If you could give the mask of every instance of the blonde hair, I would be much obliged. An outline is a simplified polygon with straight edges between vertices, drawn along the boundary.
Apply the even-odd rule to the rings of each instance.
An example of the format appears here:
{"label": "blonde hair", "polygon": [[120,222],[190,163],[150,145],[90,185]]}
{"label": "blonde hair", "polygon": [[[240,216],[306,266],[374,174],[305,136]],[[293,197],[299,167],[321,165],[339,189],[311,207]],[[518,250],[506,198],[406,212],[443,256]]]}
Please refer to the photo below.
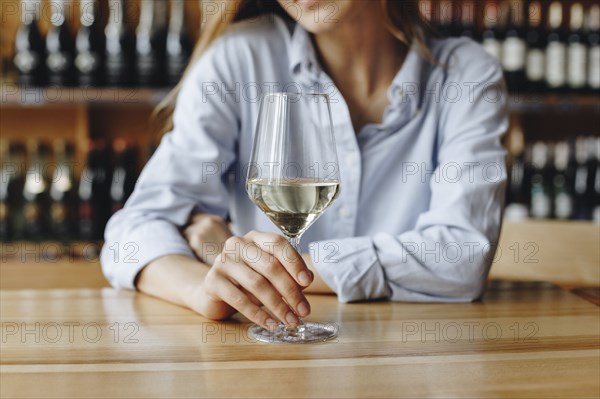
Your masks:
{"label": "blonde hair", "polygon": [[[275,0],[221,0],[221,4],[225,5],[227,10],[234,10],[236,12],[216,13],[206,18],[200,37],[190,57],[190,61],[182,78],[179,82],[158,105],[154,111],[153,116],[157,121],[163,125],[163,133],[173,129],[172,118],[178,96],[183,80],[190,68],[213,42],[224,33],[228,26],[235,22],[270,13],[278,14],[290,20],[289,16]],[[378,0],[384,15],[383,24],[398,40],[408,46],[415,45],[422,57],[431,63],[435,63],[427,44],[427,39],[433,32],[430,26],[422,17],[418,7],[418,0]]]}

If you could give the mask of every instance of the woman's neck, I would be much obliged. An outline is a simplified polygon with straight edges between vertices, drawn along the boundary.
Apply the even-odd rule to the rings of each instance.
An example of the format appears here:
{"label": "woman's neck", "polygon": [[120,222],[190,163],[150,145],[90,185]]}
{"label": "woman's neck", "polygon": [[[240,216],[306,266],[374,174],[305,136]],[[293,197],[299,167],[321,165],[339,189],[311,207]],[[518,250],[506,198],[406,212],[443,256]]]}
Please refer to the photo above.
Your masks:
{"label": "woman's neck", "polygon": [[383,86],[388,87],[402,65],[407,52],[407,46],[402,43],[387,30],[382,22],[383,16],[372,7],[364,8],[364,12],[354,13],[354,19],[348,19],[343,22],[336,22],[337,26],[329,31],[313,35],[313,39],[321,65],[340,89],[351,84],[356,94],[368,96],[379,90]]}

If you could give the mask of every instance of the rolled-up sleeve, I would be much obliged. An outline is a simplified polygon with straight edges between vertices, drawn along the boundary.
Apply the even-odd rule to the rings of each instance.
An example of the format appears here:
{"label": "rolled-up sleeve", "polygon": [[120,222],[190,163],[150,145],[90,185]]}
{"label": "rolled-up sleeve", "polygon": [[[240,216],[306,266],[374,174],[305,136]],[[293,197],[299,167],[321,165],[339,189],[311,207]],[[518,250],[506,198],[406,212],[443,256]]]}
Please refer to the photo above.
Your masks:
{"label": "rolled-up sleeve", "polygon": [[173,119],[174,129],[164,136],[158,148],[142,172],[132,195],[123,209],[117,212],[110,220],[105,231],[105,242],[101,254],[101,263],[105,276],[114,287],[133,289],[135,279],[140,270],[151,261],[169,254],[183,254],[191,257],[193,254],[180,232],[180,228],[186,223],[192,210],[196,209],[225,217],[228,211],[228,193],[223,175],[235,159],[235,145],[239,129],[239,113],[235,102],[222,95],[228,89],[227,82],[232,82],[228,52],[223,43],[227,38],[222,38],[207,51],[188,73],[179,94]]}
{"label": "rolled-up sleeve", "polygon": [[[429,182],[431,195],[429,209],[419,215],[414,228],[397,235],[381,233],[368,237],[358,237],[314,242],[312,253],[328,253],[334,245],[335,253],[328,257],[312,257],[315,267],[342,302],[382,298],[403,301],[434,301],[453,302],[474,300],[482,294],[500,232],[506,176],[505,163],[505,152],[501,144],[501,137],[507,129],[506,93],[501,68],[487,56],[480,59],[464,59],[448,73],[447,79],[470,89],[460,101],[442,101],[435,105],[439,119],[436,168]],[[401,187],[403,182],[393,182],[394,177],[390,177],[390,184]],[[459,171],[450,177],[443,174],[447,170]],[[400,190],[403,196],[411,194]]]}

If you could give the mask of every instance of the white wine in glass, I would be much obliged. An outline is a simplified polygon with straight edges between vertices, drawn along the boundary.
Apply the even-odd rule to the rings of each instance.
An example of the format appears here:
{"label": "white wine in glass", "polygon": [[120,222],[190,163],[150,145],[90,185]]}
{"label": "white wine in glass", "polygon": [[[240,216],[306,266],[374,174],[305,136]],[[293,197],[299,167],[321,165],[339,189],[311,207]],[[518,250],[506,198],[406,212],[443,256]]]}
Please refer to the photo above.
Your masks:
{"label": "white wine in glass", "polygon": [[[300,254],[300,237],[319,217],[335,199],[340,189],[340,183],[336,150],[332,124],[329,97],[325,94],[276,93],[266,95],[262,98],[246,184],[246,190],[250,198],[282,232],[296,251]],[[266,329],[257,325],[250,326],[250,334],[259,341],[282,343],[306,343],[327,341],[337,336],[337,327],[331,323],[302,322],[297,326],[287,326],[282,323],[274,329]]]}

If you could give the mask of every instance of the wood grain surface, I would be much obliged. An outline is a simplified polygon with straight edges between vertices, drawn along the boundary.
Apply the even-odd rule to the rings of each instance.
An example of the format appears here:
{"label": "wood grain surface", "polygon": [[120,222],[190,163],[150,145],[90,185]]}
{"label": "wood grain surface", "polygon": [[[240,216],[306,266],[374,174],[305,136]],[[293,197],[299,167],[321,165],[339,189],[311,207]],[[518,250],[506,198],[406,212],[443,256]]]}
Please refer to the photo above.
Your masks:
{"label": "wood grain surface", "polygon": [[314,345],[284,345],[255,343],[246,333],[247,323],[241,319],[220,323],[211,322],[187,310],[141,294],[110,289],[3,290],[0,297],[2,330],[0,392],[2,398],[50,397],[54,398],[111,397],[251,397],[255,398],[428,397],[600,397],[600,308],[569,292],[546,284],[528,283],[493,283],[481,302],[465,304],[361,303],[341,304],[332,296],[310,296],[313,312],[308,320],[336,323],[340,329],[339,338],[332,342]]}

